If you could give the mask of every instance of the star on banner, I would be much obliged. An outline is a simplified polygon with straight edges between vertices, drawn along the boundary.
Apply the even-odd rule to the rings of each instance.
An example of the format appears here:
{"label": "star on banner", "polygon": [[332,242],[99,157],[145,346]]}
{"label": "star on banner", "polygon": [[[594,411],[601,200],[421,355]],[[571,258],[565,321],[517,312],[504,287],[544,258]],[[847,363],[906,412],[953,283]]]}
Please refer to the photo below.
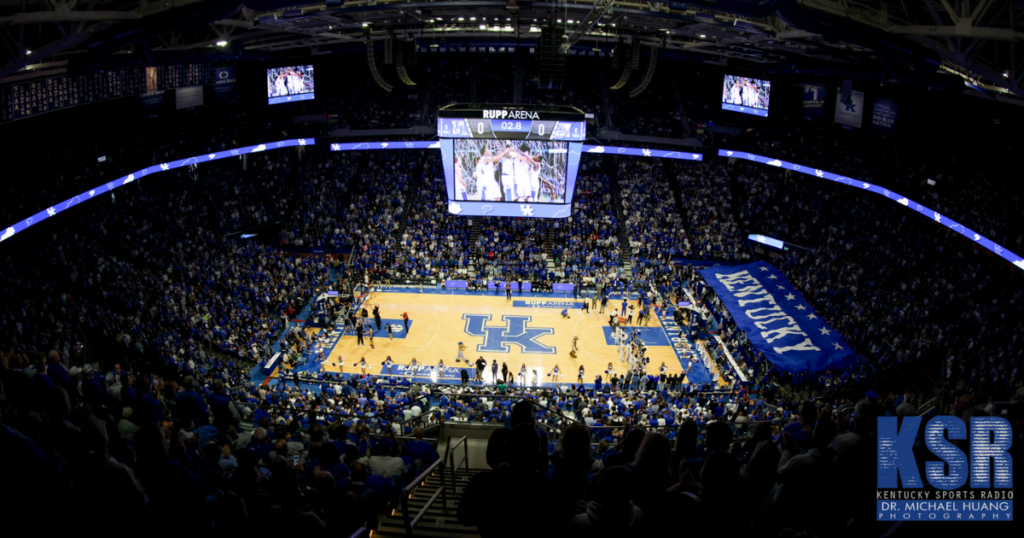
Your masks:
{"label": "star on banner", "polygon": [[770,275],[768,278],[770,279],[777,280],[777,276],[773,275]]}
{"label": "star on banner", "polygon": [[783,290],[786,288],[782,285],[777,285],[778,289]]}
{"label": "star on banner", "polygon": [[300,146],[305,146],[306,144],[306,140],[304,139],[299,139],[298,142]]}
{"label": "star on banner", "polygon": [[799,304],[795,306],[795,308],[802,311],[806,309],[807,308],[802,305],[799,305]]}
{"label": "star on banner", "polygon": [[813,314],[810,314],[806,317],[810,320],[817,319],[817,317],[816,315],[812,313]]}
{"label": "star on banner", "polygon": [[844,350],[844,348],[836,342],[834,343],[835,349],[836,350]]}
{"label": "star on banner", "polygon": [[830,331],[825,327],[821,327],[820,330],[822,335],[829,335],[830,333]]}
{"label": "star on banner", "polygon": [[795,295],[791,293],[789,294],[788,294],[784,297],[788,300],[793,300],[795,299]]}
{"label": "star on banner", "polygon": [[770,269],[766,267],[761,267],[760,270],[763,271],[767,271]]}

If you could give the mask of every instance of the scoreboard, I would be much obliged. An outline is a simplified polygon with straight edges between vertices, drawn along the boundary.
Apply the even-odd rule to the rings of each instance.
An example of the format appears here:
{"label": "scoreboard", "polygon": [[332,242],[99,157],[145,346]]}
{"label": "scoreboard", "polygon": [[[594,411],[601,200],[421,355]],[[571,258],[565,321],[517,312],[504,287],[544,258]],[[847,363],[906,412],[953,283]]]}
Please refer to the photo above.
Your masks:
{"label": "scoreboard", "polygon": [[579,110],[569,107],[529,107],[525,105],[451,105],[438,111],[438,138],[469,138],[566,141],[581,142],[586,139],[586,124],[584,114]]}
{"label": "scoreboard", "polygon": [[571,214],[573,196],[583,142],[586,138],[586,119],[583,111],[569,106],[470,104],[453,104],[438,110],[437,131],[445,174],[450,214],[469,216],[504,216],[546,218],[568,218]]}
{"label": "scoreboard", "polygon": [[548,120],[492,119],[478,118],[438,118],[438,136],[446,138],[478,138],[583,141],[585,137],[585,122],[580,122]]}

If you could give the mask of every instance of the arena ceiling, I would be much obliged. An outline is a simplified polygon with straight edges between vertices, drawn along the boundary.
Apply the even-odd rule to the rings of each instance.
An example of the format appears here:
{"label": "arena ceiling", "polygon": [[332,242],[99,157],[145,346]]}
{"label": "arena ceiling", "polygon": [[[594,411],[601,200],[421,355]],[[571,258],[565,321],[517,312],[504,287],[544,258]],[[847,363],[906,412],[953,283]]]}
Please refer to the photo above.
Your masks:
{"label": "arena ceiling", "polygon": [[173,58],[209,61],[328,54],[390,37],[424,44],[536,44],[545,20],[564,25],[564,44],[579,47],[612,46],[618,42],[635,43],[676,52],[690,60],[775,72],[803,72],[845,76],[871,74],[884,80],[912,75],[922,84],[935,74],[956,74],[982,88],[1023,97],[1024,58],[1015,58],[1024,32],[1024,0],[859,0],[701,0],[694,2],[641,2],[598,0],[535,2],[519,0],[335,0],[307,4],[295,0],[0,0],[0,79],[6,82],[63,73],[68,67],[114,61],[153,64]]}

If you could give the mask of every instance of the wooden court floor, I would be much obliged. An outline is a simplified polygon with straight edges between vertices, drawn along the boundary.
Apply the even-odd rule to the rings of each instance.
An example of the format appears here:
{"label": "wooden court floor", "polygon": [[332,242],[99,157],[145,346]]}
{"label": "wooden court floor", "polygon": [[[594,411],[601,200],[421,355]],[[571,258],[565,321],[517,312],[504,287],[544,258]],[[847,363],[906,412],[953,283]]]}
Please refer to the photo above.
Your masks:
{"label": "wooden court floor", "polygon": [[[481,356],[489,362],[484,380],[490,380],[490,362],[506,363],[512,375],[518,374],[523,363],[529,371],[537,370],[540,383],[556,381],[547,375],[557,363],[562,373],[561,382],[576,382],[580,365],[585,368],[585,382],[590,385],[599,373],[606,382],[612,377],[604,373],[610,362],[621,378],[627,365],[619,360],[618,347],[606,339],[609,314],[598,314],[599,307],[587,314],[570,307],[568,320],[561,316],[562,308],[582,300],[514,297],[508,301],[503,294],[485,295],[400,293],[380,292],[366,302],[367,310],[372,313],[373,306],[378,304],[384,327],[391,325],[396,338],[389,340],[385,331],[376,331],[372,350],[366,337],[362,346],[357,345],[357,337],[349,330],[332,350],[324,367],[327,372],[362,373],[358,365],[361,358],[366,358],[369,374],[388,374],[381,364],[389,355],[396,365],[390,374],[405,376],[413,373],[407,368],[415,356],[420,367],[436,367],[442,358],[445,366],[444,378],[457,379],[466,363],[456,363],[460,341],[466,346],[465,357],[472,362]],[[663,362],[671,373],[683,372],[683,367],[669,344],[670,337],[655,316],[644,330],[645,340],[665,340],[662,345],[647,345],[648,371],[655,374]],[[579,336],[579,350],[575,359],[570,356],[574,336]],[[407,335],[401,321],[403,311],[411,320]],[[344,369],[336,364],[343,359]],[[611,300],[607,312],[611,313]]]}

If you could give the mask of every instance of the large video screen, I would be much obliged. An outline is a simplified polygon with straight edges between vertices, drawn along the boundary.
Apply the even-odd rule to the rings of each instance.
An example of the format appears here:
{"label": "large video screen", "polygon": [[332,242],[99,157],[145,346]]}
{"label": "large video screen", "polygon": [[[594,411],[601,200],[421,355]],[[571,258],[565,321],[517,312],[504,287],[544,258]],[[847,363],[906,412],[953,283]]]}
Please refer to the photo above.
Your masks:
{"label": "large video screen", "polygon": [[302,65],[273,68],[267,70],[267,81],[268,101],[270,105],[314,99],[314,69],[312,65]]}
{"label": "large video screen", "polygon": [[764,117],[768,116],[770,97],[770,81],[732,75],[725,75],[723,84],[722,109]]}
{"label": "large video screen", "polygon": [[455,139],[454,145],[455,159],[455,200],[505,202],[564,204],[565,200],[568,153],[568,143],[559,141]]}
{"label": "large video screen", "polygon": [[448,196],[450,214],[470,216],[503,216],[549,218],[566,218],[570,216],[573,191],[578,170],[582,143],[545,140],[475,139],[442,139],[440,143]]}

